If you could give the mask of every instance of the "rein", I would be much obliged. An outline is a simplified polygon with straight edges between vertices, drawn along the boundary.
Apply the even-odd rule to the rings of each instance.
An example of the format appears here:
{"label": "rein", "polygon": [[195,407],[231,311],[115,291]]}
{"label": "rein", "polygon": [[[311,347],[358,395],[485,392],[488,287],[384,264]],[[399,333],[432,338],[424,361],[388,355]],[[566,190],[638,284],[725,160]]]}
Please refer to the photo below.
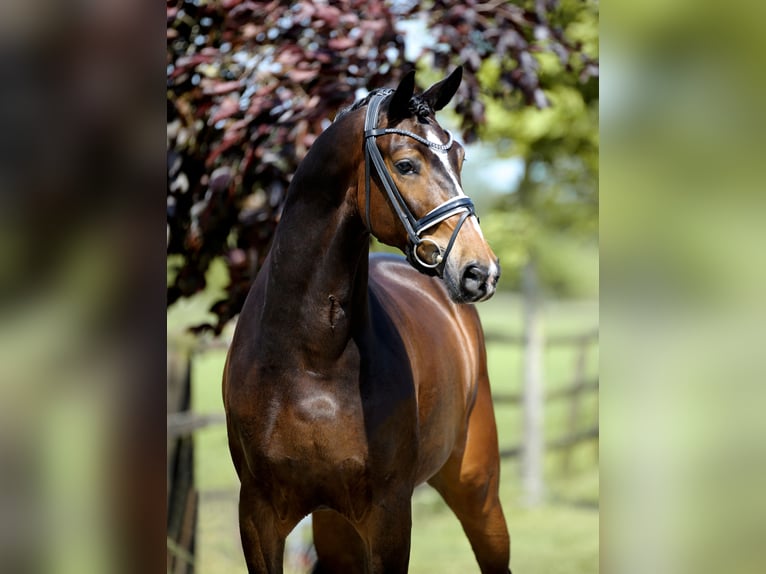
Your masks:
{"label": "rein", "polygon": [[[372,232],[370,216],[370,187],[371,174],[370,163],[374,167],[397,216],[407,232],[409,243],[409,251],[418,266],[427,272],[434,271],[441,274],[451,249],[464,222],[471,215],[476,216],[473,201],[468,196],[459,196],[448,199],[419,219],[413,215],[387,169],[376,143],[376,138],[382,135],[395,134],[408,136],[429,147],[441,151],[449,150],[453,143],[452,134],[448,131],[449,138],[446,144],[437,144],[409,131],[393,128],[377,128],[376,125],[380,107],[384,99],[391,94],[394,90],[384,90],[373,95],[368,105],[364,127],[366,208],[365,212],[367,228]],[[422,233],[457,214],[461,215],[444,252],[433,239],[420,237]],[[433,263],[423,262],[418,253],[418,247],[426,243],[431,243],[438,253]]]}

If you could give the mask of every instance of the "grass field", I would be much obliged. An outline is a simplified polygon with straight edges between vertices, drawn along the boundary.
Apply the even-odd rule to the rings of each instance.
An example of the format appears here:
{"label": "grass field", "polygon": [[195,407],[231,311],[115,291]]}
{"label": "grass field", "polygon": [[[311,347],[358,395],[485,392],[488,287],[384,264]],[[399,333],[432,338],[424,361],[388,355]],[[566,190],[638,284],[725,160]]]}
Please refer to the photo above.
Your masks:
{"label": "grass field", "polygon": [[[547,499],[544,505],[533,509],[524,507],[519,477],[518,459],[503,460],[501,473],[501,495],[512,540],[512,564],[515,574],[592,574],[598,572],[598,443],[591,442],[578,445],[571,454],[569,473],[563,473],[561,453],[549,453],[546,458]],[[206,574],[246,572],[241,552],[237,528],[236,509],[238,482],[230,461],[224,427],[205,428],[196,434],[196,475],[201,497],[197,546],[197,573]],[[457,520],[443,503],[437,493],[428,487],[419,487],[413,499],[413,522],[410,572],[414,574],[429,573],[459,574],[478,572],[470,547]],[[199,412],[222,412],[220,383],[224,351],[211,351],[197,357],[193,365],[193,406]],[[546,334],[574,334],[591,329],[598,324],[598,308],[596,302],[549,302],[545,308]],[[521,358],[519,349],[508,344],[490,343],[488,349],[491,380],[494,394],[520,392]],[[501,293],[479,307],[486,332],[521,333],[522,316],[519,300],[513,296]],[[571,348],[551,348],[545,354],[546,389],[572,384],[575,354]],[[504,404],[496,407],[501,448],[517,445],[521,440],[521,413],[518,405]],[[568,401],[562,400],[546,404],[545,419],[546,438],[554,439],[568,432]],[[593,393],[583,398],[579,424],[583,428],[594,425],[598,419],[598,397]],[[587,367],[588,379],[598,377],[598,344],[591,349]],[[293,537],[306,536],[306,530]]]}

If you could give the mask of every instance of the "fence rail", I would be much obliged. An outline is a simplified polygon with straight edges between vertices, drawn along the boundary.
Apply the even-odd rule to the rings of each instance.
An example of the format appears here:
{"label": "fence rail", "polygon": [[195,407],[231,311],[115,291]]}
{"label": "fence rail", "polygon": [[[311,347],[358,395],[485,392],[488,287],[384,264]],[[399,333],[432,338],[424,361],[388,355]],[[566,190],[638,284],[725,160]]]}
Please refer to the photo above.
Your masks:
{"label": "fence rail", "polygon": [[[599,332],[597,327],[581,333],[546,336],[542,344],[547,348],[556,347],[573,347],[576,352],[572,383],[566,386],[547,391],[544,395],[544,402],[567,399],[570,404],[568,420],[569,432],[564,436],[545,442],[545,451],[563,450],[562,465],[564,471],[569,471],[572,448],[585,441],[598,440],[599,432],[598,423],[585,429],[578,428],[581,408],[581,398],[584,393],[599,392],[599,379],[586,379],[587,356],[592,345],[598,342]],[[526,335],[510,334],[494,331],[488,331],[485,338],[488,343],[498,343],[523,348],[528,342]],[[502,404],[523,405],[524,393],[499,393],[492,396],[495,405]],[[500,454],[502,458],[511,458],[521,456],[525,448],[523,444],[501,449]]]}
{"label": "fence rail", "polygon": [[[577,383],[561,388],[551,390],[545,393],[545,400],[549,401],[561,398],[566,398],[574,396],[582,392],[587,392],[598,391],[599,387],[599,380],[597,379],[582,384]],[[523,397],[523,393],[502,393],[498,394],[493,394],[493,402],[496,404],[500,403],[521,404]]]}
{"label": "fence rail", "polygon": [[[548,441],[545,446],[547,450],[567,450],[582,442],[592,440],[599,438],[599,426],[594,427],[572,433],[554,440]],[[523,451],[523,445],[514,445],[516,446],[500,449],[500,458],[511,458],[520,456]]]}
{"label": "fence rail", "polygon": [[[597,341],[599,336],[599,329],[592,329],[582,333],[550,335],[545,337],[544,341],[545,347],[583,345],[592,343]],[[510,345],[522,346],[527,343],[527,339],[524,335],[510,334],[497,331],[488,331],[484,334],[486,342],[512,344]]]}
{"label": "fence rail", "polygon": [[168,413],[167,418],[167,435],[168,439],[173,439],[193,434],[197,430],[212,425],[216,425],[225,423],[225,415],[223,412],[217,413],[196,413],[192,411],[186,411],[182,412]]}

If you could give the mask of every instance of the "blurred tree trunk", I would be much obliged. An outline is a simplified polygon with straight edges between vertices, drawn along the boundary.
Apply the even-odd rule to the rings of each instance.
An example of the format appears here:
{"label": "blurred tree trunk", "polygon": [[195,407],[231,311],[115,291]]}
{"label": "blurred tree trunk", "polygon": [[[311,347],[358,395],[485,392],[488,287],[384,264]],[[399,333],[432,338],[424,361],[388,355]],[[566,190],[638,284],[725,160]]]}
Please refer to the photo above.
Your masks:
{"label": "blurred tree trunk", "polygon": [[522,480],[526,503],[531,506],[538,505],[542,500],[544,488],[543,472],[544,440],[543,419],[544,421],[543,362],[544,339],[538,280],[535,259],[531,257],[522,269],[522,284],[524,303],[523,308],[525,341],[523,363],[524,376],[523,403],[523,449],[521,463]]}

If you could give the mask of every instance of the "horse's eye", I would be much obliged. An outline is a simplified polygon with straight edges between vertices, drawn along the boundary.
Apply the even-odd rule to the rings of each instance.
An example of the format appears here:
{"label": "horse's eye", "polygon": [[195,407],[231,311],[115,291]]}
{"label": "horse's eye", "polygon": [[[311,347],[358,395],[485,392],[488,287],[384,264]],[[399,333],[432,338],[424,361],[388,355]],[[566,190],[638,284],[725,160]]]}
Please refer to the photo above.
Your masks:
{"label": "horse's eye", "polygon": [[401,160],[395,164],[395,166],[399,172],[403,175],[413,174],[417,172],[415,166],[412,161],[408,160]]}

